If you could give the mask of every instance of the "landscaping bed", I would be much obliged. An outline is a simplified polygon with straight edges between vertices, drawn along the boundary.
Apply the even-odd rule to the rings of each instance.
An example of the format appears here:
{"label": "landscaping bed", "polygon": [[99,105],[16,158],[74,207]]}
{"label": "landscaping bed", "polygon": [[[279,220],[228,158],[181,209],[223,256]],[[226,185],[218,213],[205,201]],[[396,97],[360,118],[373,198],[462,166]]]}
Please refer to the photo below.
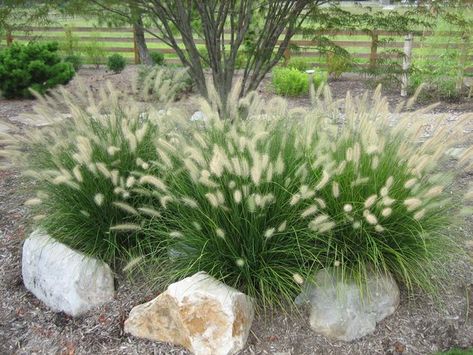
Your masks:
{"label": "landscaping bed", "polygon": [[[0,249],[1,253],[0,272],[2,280],[0,288],[1,307],[4,313],[0,330],[0,353],[30,353],[34,352],[74,354],[84,353],[118,354],[148,353],[169,354],[187,353],[183,350],[164,344],[154,343],[133,338],[123,333],[123,323],[132,307],[155,297],[159,291],[143,288],[138,281],[134,284],[125,279],[117,280],[118,287],[115,301],[76,319],[51,312],[25,290],[22,284],[20,266],[22,240],[31,230],[29,217],[23,205],[28,196],[29,187],[13,169],[0,174]],[[274,353],[293,354],[326,354],[363,353],[396,354],[402,353],[427,354],[455,347],[465,348],[473,346],[473,310],[470,305],[473,295],[473,266],[465,259],[450,267],[449,273],[454,280],[454,285],[441,292],[441,303],[437,304],[425,296],[409,299],[406,292],[402,292],[401,305],[394,315],[381,322],[374,333],[351,343],[332,341],[311,331],[305,316],[297,315],[268,314],[264,317],[260,315],[254,323],[244,354],[270,354]],[[84,69],[67,87],[73,90],[78,83],[78,78],[85,80],[85,85],[94,91],[105,80],[109,79],[127,94],[131,92],[130,79],[134,74],[134,68],[129,67],[121,74],[113,75],[102,70]],[[5,101],[0,102],[0,119],[18,126],[23,130],[29,129],[17,117],[31,112],[33,102],[29,100]],[[454,124],[460,112],[473,112],[471,100],[455,104],[441,104],[431,119],[439,118],[445,112],[444,125]],[[347,77],[330,83],[335,98],[343,98],[349,89],[354,95],[365,91],[364,83],[357,78]],[[470,241],[473,234],[473,220],[470,216],[464,227],[452,228],[451,233]],[[471,181],[472,176],[465,173],[458,177],[455,184],[459,189]],[[309,99],[291,99],[291,106],[309,105]],[[394,106],[399,100],[395,92],[387,92],[390,103]],[[271,96],[268,80],[262,88],[264,96]],[[192,112],[194,105],[185,97],[187,111]]]}

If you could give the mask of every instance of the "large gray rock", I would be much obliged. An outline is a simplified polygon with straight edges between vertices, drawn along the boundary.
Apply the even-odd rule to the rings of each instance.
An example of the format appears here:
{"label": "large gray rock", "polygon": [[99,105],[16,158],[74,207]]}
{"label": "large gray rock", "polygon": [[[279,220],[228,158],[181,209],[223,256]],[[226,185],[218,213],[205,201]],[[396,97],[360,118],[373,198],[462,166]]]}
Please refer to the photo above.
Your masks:
{"label": "large gray rock", "polygon": [[351,341],[362,337],[374,331],[377,323],[394,312],[399,305],[400,297],[398,286],[390,275],[371,274],[363,291],[353,282],[341,281],[331,269],[319,271],[316,276],[316,284],[308,285],[300,296],[296,299],[296,303],[301,304],[307,301],[310,305],[310,324],[313,330],[328,337],[345,341]]}
{"label": "large gray rock", "polygon": [[201,272],[171,285],[161,295],[147,303],[134,307],[125,323],[125,332],[130,333],[135,336],[152,340],[168,342],[185,347],[197,355],[223,355],[234,354],[244,347],[247,339],[254,315],[253,304],[248,296],[218,281],[205,273]]}
{"label": "large gray rock", "polygon": [[61,311],[73,316],[77,316],[113,299],[114,295],[114,284],[113,275],[108,265],[98,260],[85,256],[54,240],[46,234],[36,230],[25,241],[23,246],[22,267],[22,274],[25,287],[54,311]]}

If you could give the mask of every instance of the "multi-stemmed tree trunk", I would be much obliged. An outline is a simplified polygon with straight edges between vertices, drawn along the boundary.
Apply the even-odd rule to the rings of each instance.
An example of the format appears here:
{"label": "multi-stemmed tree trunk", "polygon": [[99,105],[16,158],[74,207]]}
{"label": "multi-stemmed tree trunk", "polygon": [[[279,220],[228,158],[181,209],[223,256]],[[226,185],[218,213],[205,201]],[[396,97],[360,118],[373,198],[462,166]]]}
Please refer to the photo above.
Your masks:
{"label": "multi-stemmed tree trunk", "polygon": [[[246,57],[239,96],[243,96],[249,92],[255,90],[269,71],[280,61],[290,41],[308,14],[319,5],[328,1],[324,0],[156,0],[128,0],[152,21],[156,30],[144,29],[173,49],[184,66],[188,67],[200,94],[205,97],[209,96],[204,67],[209,66],[212,81],[220,100],[222,113],[226,112],[228,97],[234,82],[237,57],[240,51],[245,50]],[[125,16],[129,16],[110,0],[91,0],[104,9]],[[197,39],[205,44],[205,54],[198,50]]]}

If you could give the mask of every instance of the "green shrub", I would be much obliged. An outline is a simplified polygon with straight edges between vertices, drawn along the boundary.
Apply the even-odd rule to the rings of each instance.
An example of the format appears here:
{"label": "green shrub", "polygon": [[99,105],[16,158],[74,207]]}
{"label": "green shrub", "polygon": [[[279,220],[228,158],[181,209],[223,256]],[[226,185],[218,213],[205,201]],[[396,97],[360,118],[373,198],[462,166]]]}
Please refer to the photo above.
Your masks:
{"label": "green shrub", "polygon": [[82,58],[78,55],[69,55],[64,58],[64,62],[72,64],[73,67],[76,72],[81,68],[82,64]]}
{"label": "green shrub", "polygon": [[122,55],[118,54],[114,54],[110,56],[109,56],[107,64],[108,69],[112,71],[116,74],[121,72],[126,66],[126,61],[124,57]]}
{"label": "green shrub", "polygon": [[[39,195],[26,203],[35,206],[36,219],[54,237],[77,249],[111,262],[124,262],[127,254],[135,257],[130,265],[161,265],[149,268],[166,284],[199,271],[204,271],[250,295],[262,308],[290,303],[318,269],[332,267],[363,286],[369,271],[390,272],[410,291],[419,287],[432,292],[444,281],[441,277],[448,259],[461,257],[449,230],[460,202],[450,203],[449,176],[438,172],[439,161],[451,146],[458,143],[467,120],[449,130],[439,130],[430,138],[419,143],[420,128],[425,123],[416,112],[402,115],[394,126],[387,101],[380,97],[380,88],[370,98],[366,95],[359,99],[348,97],[342,105],[333,102],[328,92],[308,110],[290,110],[280,97],[264,103],[255,93],[239,102],[230,102],[237,112],[245,106],[246,119],[218,120],[219,114],[207,102],[202,109],[208,121],[193,123],[172,108],[163,114],[157,106],[147,109],[111,92],[104,92],[96,104],[70,99],[72,119],[19,138],[17,152],[21,158],[20,165],[33,176]],[[469,166],[473,157],[471,148],[460,160],[461,166]],[[45,117],[56,117],[50,111],[42,110]]]}
{"label": "green shrub", "polygon": [[158,66],[164,65],[164,55],[160,52],[154,51],[156,52],[151,52],[150,55],[152,60],[155,65],[160,65]]}
{"label": "green shrub", "polygon": [[[309,75],[297,69],[291,68],[278,67],[273,70],[272,76],[272,80],[276,95],[277,94],[287,96],[297,96],[309,94]],[[315,87],[319,87],[321,85],[327,80],[326,73],[316,70],[313,75],[313,79]]]}
{"label": "green shrub", "polygon": [[61,84],[66,84],[75,74],[73,67],[70,63],[62,62],[58,52],[58,43],[30,43],[26,45],[17,43],[13,43],[13,45],[0,51],[0,91],[3,96],[7,98],[24,97],[31,97],[30,88],[42,94],[49,89]]}

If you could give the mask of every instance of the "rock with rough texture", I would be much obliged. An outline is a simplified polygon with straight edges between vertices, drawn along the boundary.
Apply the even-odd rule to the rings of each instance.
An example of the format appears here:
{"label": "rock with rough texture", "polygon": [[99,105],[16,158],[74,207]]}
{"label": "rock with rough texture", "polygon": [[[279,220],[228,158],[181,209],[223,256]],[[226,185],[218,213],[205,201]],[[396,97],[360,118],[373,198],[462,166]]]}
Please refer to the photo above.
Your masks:
{"label": "rock with rough texture", "polygon": [[372,273],[369,277],[368,281],[362,292],[354,282],[340,281],[331,269],[319,271],[316,276],[316,284],[308,285],[300,296],[296,299],[296,303],[308,302],[310,306],[310,323],[313,330],[326,336],[337,340],[350,341],[360,338],[374,331],[377,323],[394,312],[400,303],[400,294],[397,284],[390,275],[381,275]]}
{"label": "rock with rough texture", "polygon": [[218,281],[204,272],[201,272],[170,285],[166,291],[150,302],[134,307],[125,323],[125,331],[135,336],[157,341],[168,342],[185,347],[197,355],[222,355],[233,354],[244,348],[249,332],[254,314],[253,306],[250,298],[244,294]]}
{"label": "rock with rough texture", "polygon": [[23,246],[22,267],[22,274],[25,287],[54,311],[61,311],[73,316],[77,316],[113,299],[114,295],[114,281],[112,272],[108,265],[96,259],[81,254],[54,240],[46,234],[36,230],[25,241]]}
{"label": "rock with rough texture", "polygon": [[190,121],[202,121],[204,122],[208,120],[207,116],[201,111],[197,111],[195,112],[194,112],[190,119]]}

